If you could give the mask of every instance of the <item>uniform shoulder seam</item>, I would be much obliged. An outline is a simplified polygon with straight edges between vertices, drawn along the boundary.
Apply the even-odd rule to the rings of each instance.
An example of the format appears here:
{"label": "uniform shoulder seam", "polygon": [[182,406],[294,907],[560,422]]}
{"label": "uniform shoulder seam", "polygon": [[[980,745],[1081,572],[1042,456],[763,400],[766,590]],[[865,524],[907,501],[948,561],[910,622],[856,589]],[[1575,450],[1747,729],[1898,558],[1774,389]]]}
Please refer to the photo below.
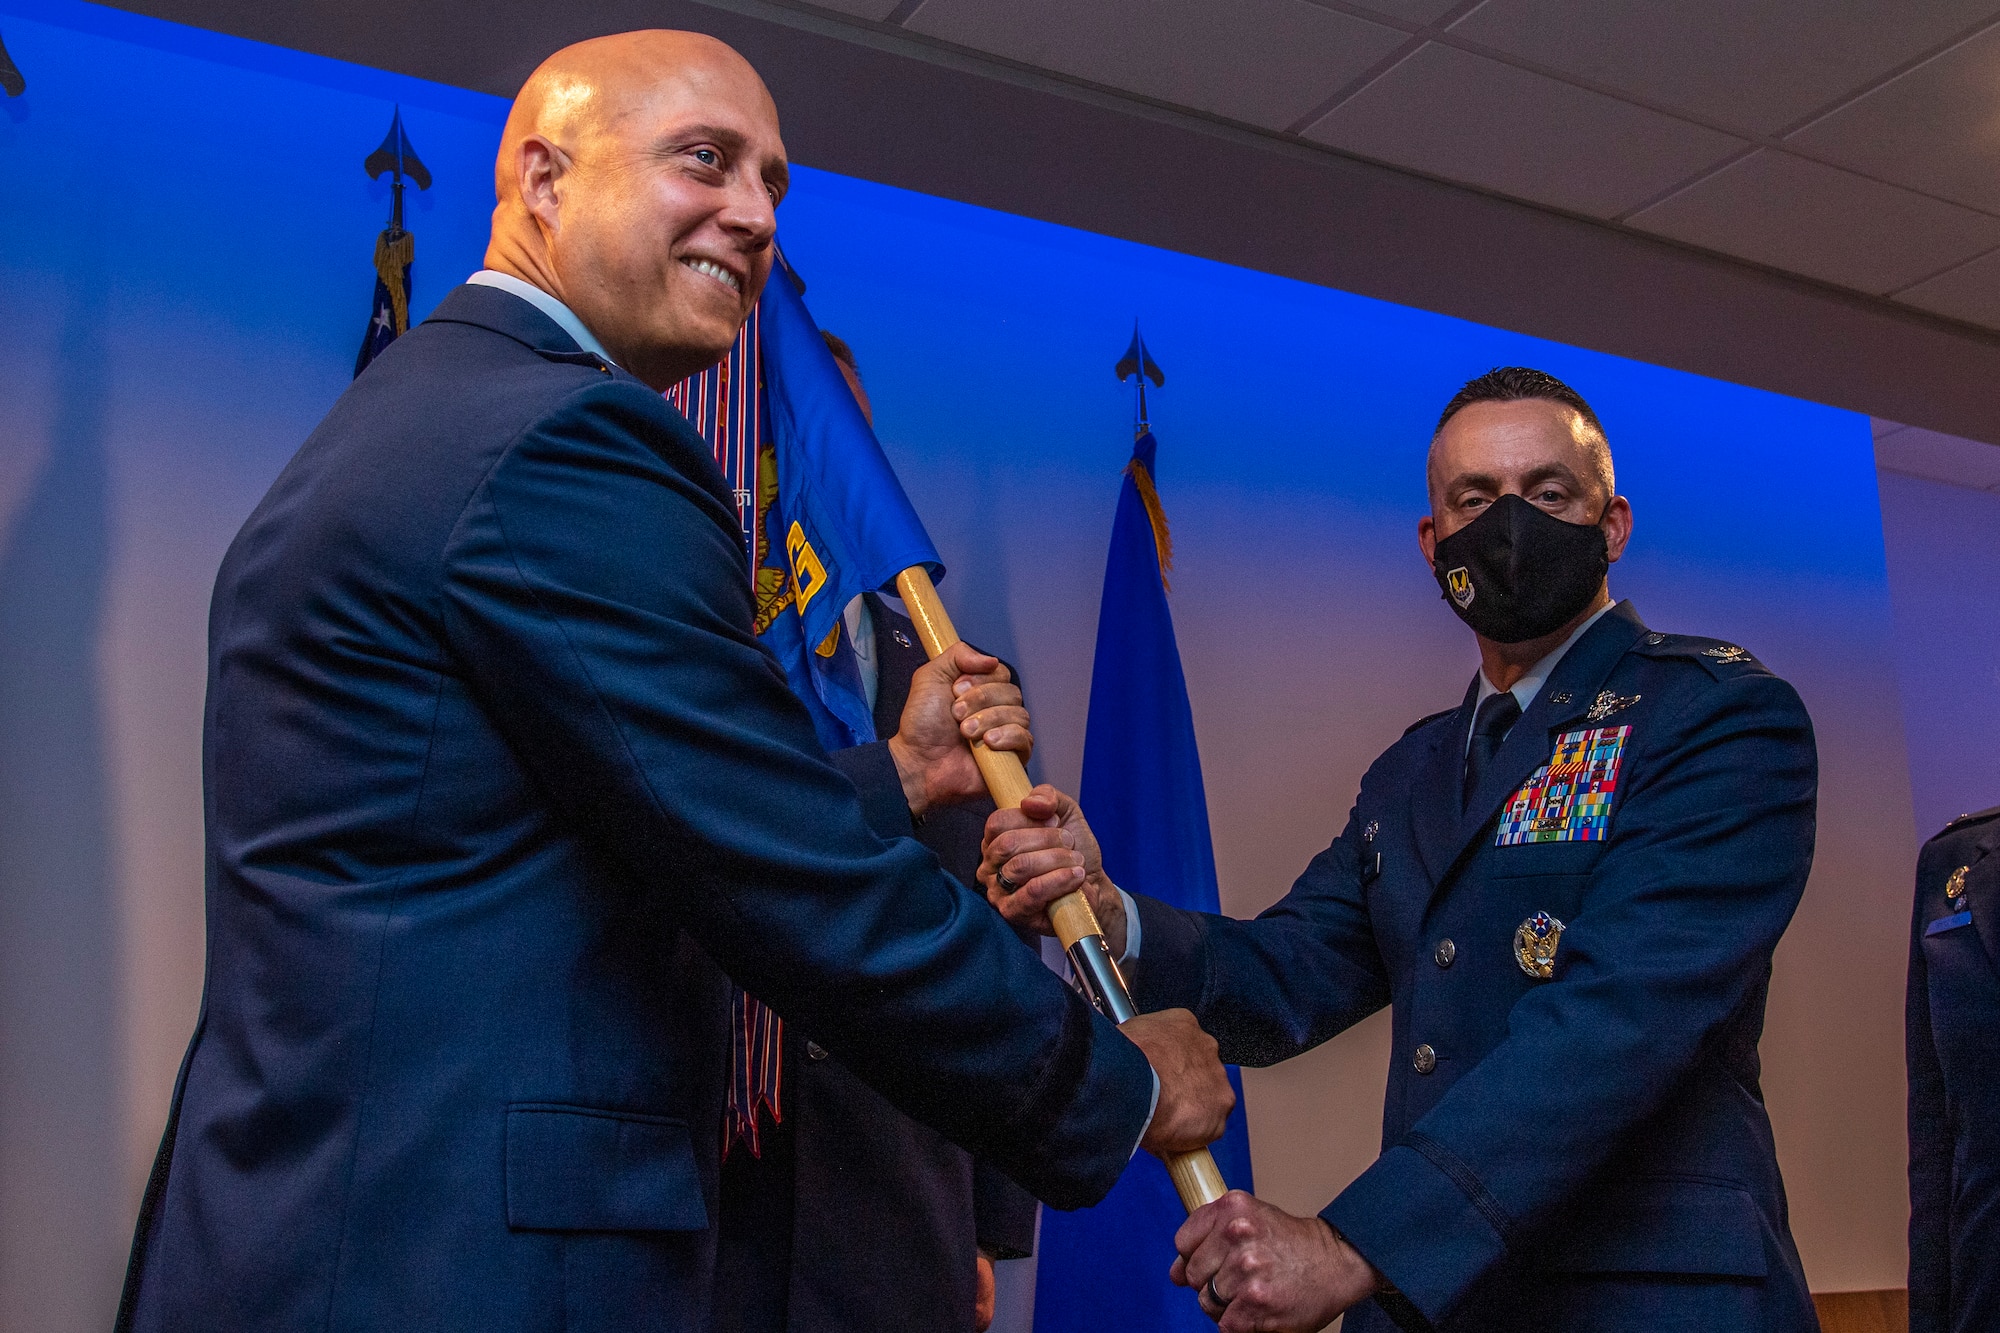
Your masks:
{"label": "uniform shoulder seam", "polygon": [[1984,810],[1963,814],[1951,820],[1940,830],[1940,834],[1987,822],[2000,816],[2000,805]]}
{"label": "uniform shoulder seam", "polygon": [[1459,708],[1455,706],[1426,716],[1410,724],[1402,735],[1407,736],[1431,723],[1447,717],[1457,712]]}
{"label": "uniform shoulder seam", "polygon": [[1717,679],[1729,679],[1746,674],[1772,674],[1766,666],[1747,649],[1732,641],[1701,636],[1648,631],[1633,646],[1632,652],[1655,658],[1684,658],[1699,664]]}

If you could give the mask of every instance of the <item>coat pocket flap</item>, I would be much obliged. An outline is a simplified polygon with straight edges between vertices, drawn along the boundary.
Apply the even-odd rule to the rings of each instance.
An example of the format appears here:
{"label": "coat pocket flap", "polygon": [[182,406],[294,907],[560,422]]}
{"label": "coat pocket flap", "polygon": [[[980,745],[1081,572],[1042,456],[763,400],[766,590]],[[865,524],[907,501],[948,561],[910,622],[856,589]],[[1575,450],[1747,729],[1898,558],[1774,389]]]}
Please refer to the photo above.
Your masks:
{"label": "coat pocket flap", "polygon": [[1762,1278],[1768,1271],[1762,1216],[1748,1191],[1722,1182],[1675,1179],[1642,1181],[1564,1225],[1562,1237],[1552,1247],[1547,1266],[1556,1271],[1574,1273],[1658,1273]]}
{"label": "coat pocket flap", "polygon": [[709,1224],[688,1130],[682,1121],[642,1114],[554,1104],[516,1104],[506,1111],[505,1154],[507,1222],[514,1229],[580,1231],[684,1231],[705,1229]]}

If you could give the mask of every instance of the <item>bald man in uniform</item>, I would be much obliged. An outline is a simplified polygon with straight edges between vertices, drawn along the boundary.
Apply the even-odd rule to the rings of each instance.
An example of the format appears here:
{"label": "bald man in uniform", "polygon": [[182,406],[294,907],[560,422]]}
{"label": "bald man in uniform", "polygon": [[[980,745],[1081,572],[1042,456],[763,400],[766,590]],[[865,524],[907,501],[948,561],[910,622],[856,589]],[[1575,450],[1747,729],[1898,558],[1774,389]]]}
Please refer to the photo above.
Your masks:
{"label": "bald man in uniform", "polygon": [[910,811],[978,786],[951,711],[958,679],[981,695],[971,734],[1020,726],[996,660],[962,649],[911,686],[939,725],[893,742],[895,789],[865,792],[829,762],[781,669],[756,639],[733,502],[704,442],[659,394],[724,354],[767,278],[786,165],[774,108],[757,74],[727,46],[691,33],[641,32],[590,41],[556,54],[524,86],[502,138],[488,267],[357,378],[274,484],[225,555],[212,600],[204,761],[208,849],[206,994],[136,1232],[119,1325],[144,1332],[193,1329],[695,1330],[709,1327],[729,973],[900,1107],[1063,1207],[1101,1198],[1135,1148],[1187,1149],[1219,1133],[1231,1099],[1213,1044],[1185,1012],[1113,1028],[1068,990],[908,834]]}

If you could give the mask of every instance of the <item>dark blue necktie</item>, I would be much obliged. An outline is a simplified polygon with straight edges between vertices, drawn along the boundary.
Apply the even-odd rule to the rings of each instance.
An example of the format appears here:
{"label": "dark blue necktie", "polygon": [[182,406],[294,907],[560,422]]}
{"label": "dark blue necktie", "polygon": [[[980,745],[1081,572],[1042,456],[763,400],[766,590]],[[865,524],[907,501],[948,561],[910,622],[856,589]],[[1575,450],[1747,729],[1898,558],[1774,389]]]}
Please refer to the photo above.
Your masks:
{"label": "dark blue necktie", "polygon": [[1512,726],[1522,713],[1512,691],[1502,691],[1486,698],[1478,708],[1466,756],[1461,807],[1468,806],[1485,772]]}

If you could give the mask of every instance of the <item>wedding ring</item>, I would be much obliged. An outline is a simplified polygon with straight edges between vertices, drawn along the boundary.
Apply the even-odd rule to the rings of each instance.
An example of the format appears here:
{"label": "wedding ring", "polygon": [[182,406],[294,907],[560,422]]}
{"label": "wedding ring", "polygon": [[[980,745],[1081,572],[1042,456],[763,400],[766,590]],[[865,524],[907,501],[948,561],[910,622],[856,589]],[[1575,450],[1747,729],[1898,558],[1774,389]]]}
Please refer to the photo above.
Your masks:
{"label": "wedding ring", "polygon": [[1004,870],[994,872],[996,879],[1003,892],[1010,895],[1020,890],[1023,886],[1013,881],[1005,874]]}

